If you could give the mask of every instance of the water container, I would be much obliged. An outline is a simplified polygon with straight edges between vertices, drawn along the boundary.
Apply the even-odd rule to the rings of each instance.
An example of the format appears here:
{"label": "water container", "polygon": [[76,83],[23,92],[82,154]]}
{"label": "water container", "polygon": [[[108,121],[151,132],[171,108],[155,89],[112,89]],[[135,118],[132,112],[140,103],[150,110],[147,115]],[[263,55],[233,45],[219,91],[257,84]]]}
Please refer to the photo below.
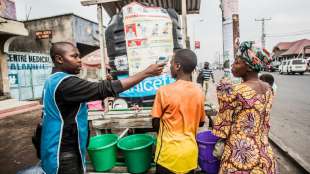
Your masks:
{"label": "water container", "polygon": [[197,135],[197,140],[199,148],[199,153],[198,162],[201,169],[208,174],[217,174],[219,169],[220,163],[220,161],[215,157],[212,154],[214,147],[218,139],[218,137],[213,135],[211,132],[212,131],[207,130],[209,131],[202,132]]}

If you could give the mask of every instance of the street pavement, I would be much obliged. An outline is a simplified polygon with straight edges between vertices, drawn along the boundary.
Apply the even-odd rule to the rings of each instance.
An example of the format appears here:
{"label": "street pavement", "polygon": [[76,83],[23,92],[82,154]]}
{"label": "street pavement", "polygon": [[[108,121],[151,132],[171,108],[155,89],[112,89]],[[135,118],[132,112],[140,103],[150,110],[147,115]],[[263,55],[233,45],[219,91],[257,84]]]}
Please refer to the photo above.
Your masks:
{"label": "street pavement", "polygon": [[271,127],[270,136],[272,140],[292,157],[302,166],[310,173],[310,152],[308,148],[310,147],[310,98],[310,74],[308,73],[304,75],[281,75],[277,72],[271,74],[273,74],[277,87],[276,95],[274,100],[273,105],[271,116]]}
{"label": "street pavement", "polygon": [[[281,75],[277,72],[271,74],[274,76],[277,87],[276,95],[273,102],[271,117],[271,123],[270,138],[273,142],[272,145],[277,156],[281,173],[294,174],[304,173],[304,170],[300,170],[298,165],[300,165],[309,172],[310,170],[310,152],[307,147],[310,147],[310,135],[309,137],[310,128],[310,73],[306,73],[305,75]],[[212,103],[216,108],[218,107],[217,102],[215,85],[211,84],[208,91],[207,98],[207,103]],[[215,75],[216,84],[224,73],[216,70]],[[297,167],[295,162],[288,162],[291,157],[298,163]]]}

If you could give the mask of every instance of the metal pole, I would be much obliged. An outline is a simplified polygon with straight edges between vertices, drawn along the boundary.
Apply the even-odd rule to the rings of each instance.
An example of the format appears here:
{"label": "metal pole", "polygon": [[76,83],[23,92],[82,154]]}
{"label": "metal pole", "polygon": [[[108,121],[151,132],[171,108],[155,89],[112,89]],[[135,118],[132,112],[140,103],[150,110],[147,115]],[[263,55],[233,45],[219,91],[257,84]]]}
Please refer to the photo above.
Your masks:
{"label": "metal pole", "polygon": [[218,52],[218,68],[222,67],[221,66],[221,61],[220,52]]}
{"label": "metal pole", "polygon": [[100,79],[103,80],[105,79],[106,75],[106,71],[105,60],[106,56],[105,51],[106,47],[105,42],[105,30],[103,24],[103,11],[102,4],[98,4],[97,7],[97,14],[99,25],[99,39],[100,47],[101,65],[101,74]]}
{"label": "metal pole", "polygon": [[182,29],[183,37],[184,37],[183,40],[183,44],[185,48],[188,48],[187,41],[188,37],[187,32],[187,21],[186,17],[187,13],[187,9],[186,0],[182,0],[182,27],[183,31]]}
{"label": "metal pole", "polygon": [[193,38],[194,44],[193,42],[194,46],[194,50],[196,50],[195,42],[196,40],[196,24],[194,21],[193,30]]}
{"label": "metal pole", "polygon": [[261,38],[262,42],[262,48],[265,48],[265,21],[263,18],[262,23],[262,34]]}

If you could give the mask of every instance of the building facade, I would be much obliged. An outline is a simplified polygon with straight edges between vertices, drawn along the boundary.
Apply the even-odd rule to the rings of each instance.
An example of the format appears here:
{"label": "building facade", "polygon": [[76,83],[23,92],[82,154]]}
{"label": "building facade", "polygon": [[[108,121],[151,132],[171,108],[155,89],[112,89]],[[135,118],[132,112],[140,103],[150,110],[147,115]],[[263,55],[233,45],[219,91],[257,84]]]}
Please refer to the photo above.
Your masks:
{"label": "building facade", "polygon": [[1,0],[0,3],[0,100],[2,100],[6,99],[10,97],[10,89],[8,73],[7,52],[7,47],[11,40],[15,38],[17,36],[25,36],[29,35],[27,30],[22,22],[16,21],[16,14],[15,1],[9,0]]}
{"label": "building facade", "polygon": [[52,44],[53,43],[61,41],[65,41],[73,43],[79,50],[82,56],[83,56],[99,48],[98,31],[98,24],[94,22],[70,13],[62,15],[24,21],[25,26],[29,32],[29,36],[22,36],[13,38],[7,47],[6,58],[8,66],[8,75],[10,83],[10,93],[12,97],[21,100],[32,100],[40,98],[45,80],[46,80],[51,73],[53,65],[52,61],[49,55],[49,51]]}
{"label": "building facade", "polygon": [[308,39],[302,39],[300,40],[299,40],[291,42],[281,42],[276,45],[273,49],[273,60],[279,61],[291,59],[296,58],[309,58],[310,56],[310,48],[309,50],[310,44],[310,40]]}

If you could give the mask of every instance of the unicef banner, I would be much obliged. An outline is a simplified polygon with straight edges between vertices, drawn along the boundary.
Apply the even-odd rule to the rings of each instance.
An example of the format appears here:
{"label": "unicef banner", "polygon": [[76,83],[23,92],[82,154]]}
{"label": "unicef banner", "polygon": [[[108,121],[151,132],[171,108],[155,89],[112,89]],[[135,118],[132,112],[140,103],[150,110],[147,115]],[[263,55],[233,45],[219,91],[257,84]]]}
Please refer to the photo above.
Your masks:
{"label": "unicef banner", "polygon": [[[151,77],[144,80],[137,85],[132,88],[128,89],[130,90],[125,91],[118,96],[122,97],[140,97],[153,96],[155,95],[158,88],[162,86],[166,85],[175,81],[170,75],[163,75],[161,76],[155,77]],[[129,76],[125,75],[123,76],[119,76],[118,79],[122,79],[127,77]]]}
{"label": "unicef banner", "polygon": [[[133,75],[143,70],[151,64],[158,63],[166,63],[166,65],[161,76],[148,78],[143,81],[134,87],[120,94],[120,97],[139,97],[154,96],[158,88],[168,84],[174,82],[170,75],[170,61],[173,54],[173,46],[172,21],[166,10],[159,7],[147,7],[136,2],[133,2],[123,7],[122,11],[124,16],[124,25],[126,44],[129,69],[129,74]],[[125,78],[127,76],[122,76],[117,79]]]}
{"label": "unicef banner", "polygon": [[173,45],[172,21],[166,10],[159,7],[147,7],[140,4],[136,2],[133,2],[126,6],[122,9],[124,17],[124,26],[126,42],[127,53],[129,69],[129,74],[132,75],[137,73],[143,70],[151,64],[161,62],[165,62],[168,64],[165,66],[164,73],[169,75],[169,61],[173,54]]}

